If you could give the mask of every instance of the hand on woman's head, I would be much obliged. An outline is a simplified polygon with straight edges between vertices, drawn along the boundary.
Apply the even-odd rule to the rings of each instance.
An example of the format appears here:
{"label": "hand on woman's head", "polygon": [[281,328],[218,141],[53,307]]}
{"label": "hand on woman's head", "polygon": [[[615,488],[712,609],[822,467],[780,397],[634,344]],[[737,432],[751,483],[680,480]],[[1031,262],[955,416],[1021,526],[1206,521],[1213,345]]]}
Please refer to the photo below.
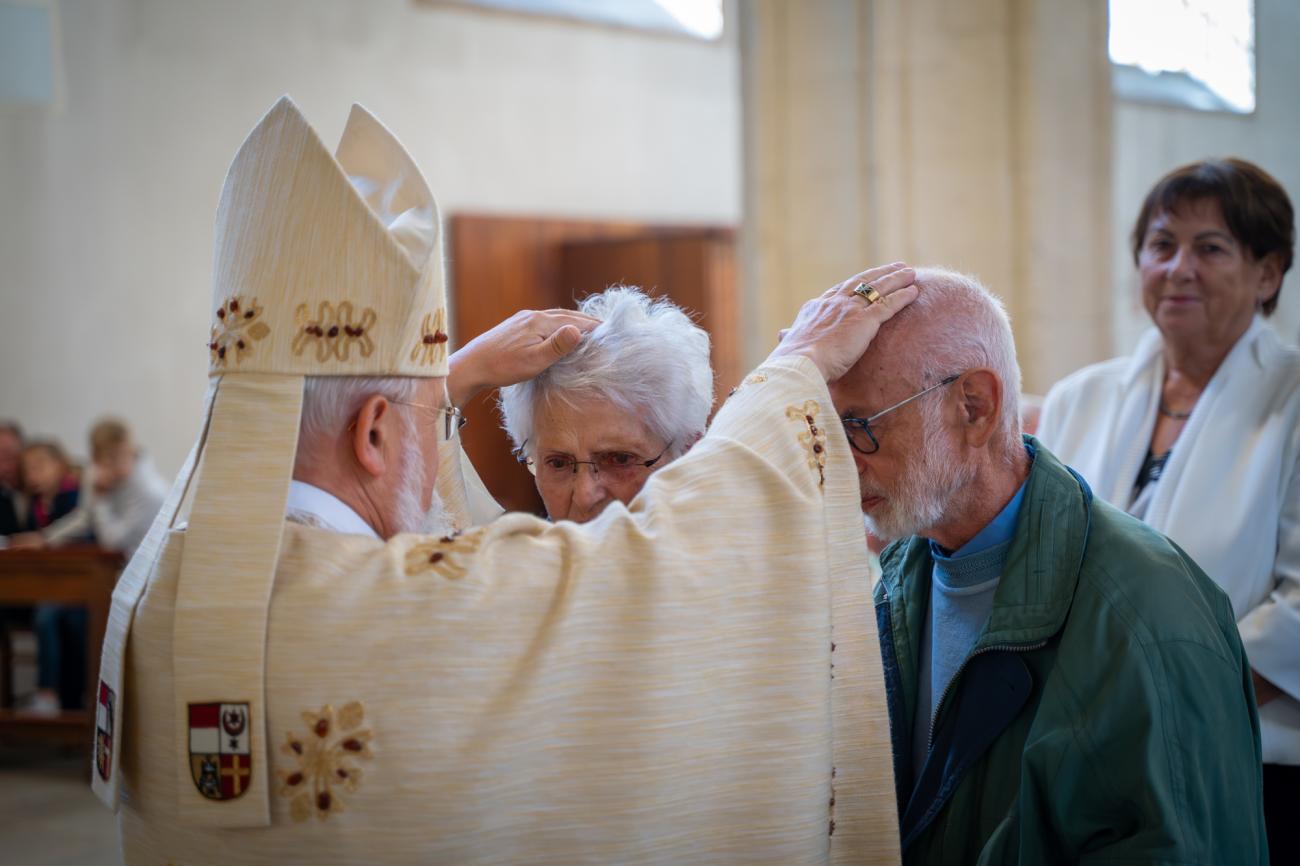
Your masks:
{"label": "hand on woman's head", "polygon": [[583,334],[598,326],[599,320],[579,312],[555,309],[543,311],[523,310],[476,338],[452,355],[449,362],[448,393],[454,405],[461,406],[481,390],[509,386],[535,377],[576,348]]}

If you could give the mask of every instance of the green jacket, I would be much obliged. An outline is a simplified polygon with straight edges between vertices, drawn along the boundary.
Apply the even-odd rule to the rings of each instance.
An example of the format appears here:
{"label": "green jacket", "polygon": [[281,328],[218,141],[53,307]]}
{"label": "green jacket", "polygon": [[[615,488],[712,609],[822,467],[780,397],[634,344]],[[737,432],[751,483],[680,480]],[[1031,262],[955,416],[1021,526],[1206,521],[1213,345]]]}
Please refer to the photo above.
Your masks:
{"label": "green jacket", "polygon": [[891,719],[902,840],[905,864],[1037,864],[1094,863],[1263,864],[1268,862],[1262,811],[1259,725],[1249,667],[1226,595],[1172,541],[1092,495],[1086,483],[1031,438],[1036,449],[1036,456],[990,619],[940,703],[925,767],[911,767],[919,642],[928,604],[932,563],[927,540],[915,537],[892,544],[882,555],[883,576],[874,593]]}

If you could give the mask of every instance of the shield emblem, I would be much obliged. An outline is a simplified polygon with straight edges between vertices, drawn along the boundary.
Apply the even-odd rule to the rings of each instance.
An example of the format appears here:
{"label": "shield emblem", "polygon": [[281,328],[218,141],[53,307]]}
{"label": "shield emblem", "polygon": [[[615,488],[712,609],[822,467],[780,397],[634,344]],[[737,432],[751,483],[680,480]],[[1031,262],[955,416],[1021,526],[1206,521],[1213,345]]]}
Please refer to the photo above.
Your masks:
{"label": "shield emblem", "polygon": [[189,705],[190,758],[192,777],[199,792],[206,798],[218,801],[236,799],[246,792],[251,782],[251,759],[249,721],[249,703],[216,702]]}
{"label": "shield emblem", "polygon": [[101,680],[99,684],[96,712],[96,732],[95,755],[97,771],[104,782],[110,781],[112,767],[112,743],[114,719],[115,693]]}

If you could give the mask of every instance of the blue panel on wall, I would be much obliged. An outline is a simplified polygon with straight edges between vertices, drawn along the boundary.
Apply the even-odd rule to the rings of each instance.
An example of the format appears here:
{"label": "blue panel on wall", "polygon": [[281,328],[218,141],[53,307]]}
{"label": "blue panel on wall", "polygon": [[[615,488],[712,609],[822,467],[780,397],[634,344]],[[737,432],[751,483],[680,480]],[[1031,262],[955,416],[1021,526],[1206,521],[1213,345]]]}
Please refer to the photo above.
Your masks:
{"label": "blue panel on wall", "polygon": [[41,105],[52,103],[54,98],[52,26],[50,9],[46,8],[4,3],[0,3],[0,102]]}

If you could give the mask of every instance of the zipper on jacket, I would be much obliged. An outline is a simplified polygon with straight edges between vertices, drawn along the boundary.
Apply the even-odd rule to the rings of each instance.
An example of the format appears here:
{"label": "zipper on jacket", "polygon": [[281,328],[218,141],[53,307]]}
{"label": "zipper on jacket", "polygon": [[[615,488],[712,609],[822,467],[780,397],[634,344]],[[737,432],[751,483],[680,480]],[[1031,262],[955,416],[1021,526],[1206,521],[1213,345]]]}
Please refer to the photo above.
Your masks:
{"label": "zipper on jacket", "polygon": [[968,665],[975,657],[993,651],[1024,652],[1039,649],[1046,645],[1047,639],[1034,644],[1000,644],[987,646],[972,653],[968,656],[950,679],[943,692],[930,722],[927,743],[927,754],[933,747],[935,730],[939,716],[946,700],[955,683]]}

